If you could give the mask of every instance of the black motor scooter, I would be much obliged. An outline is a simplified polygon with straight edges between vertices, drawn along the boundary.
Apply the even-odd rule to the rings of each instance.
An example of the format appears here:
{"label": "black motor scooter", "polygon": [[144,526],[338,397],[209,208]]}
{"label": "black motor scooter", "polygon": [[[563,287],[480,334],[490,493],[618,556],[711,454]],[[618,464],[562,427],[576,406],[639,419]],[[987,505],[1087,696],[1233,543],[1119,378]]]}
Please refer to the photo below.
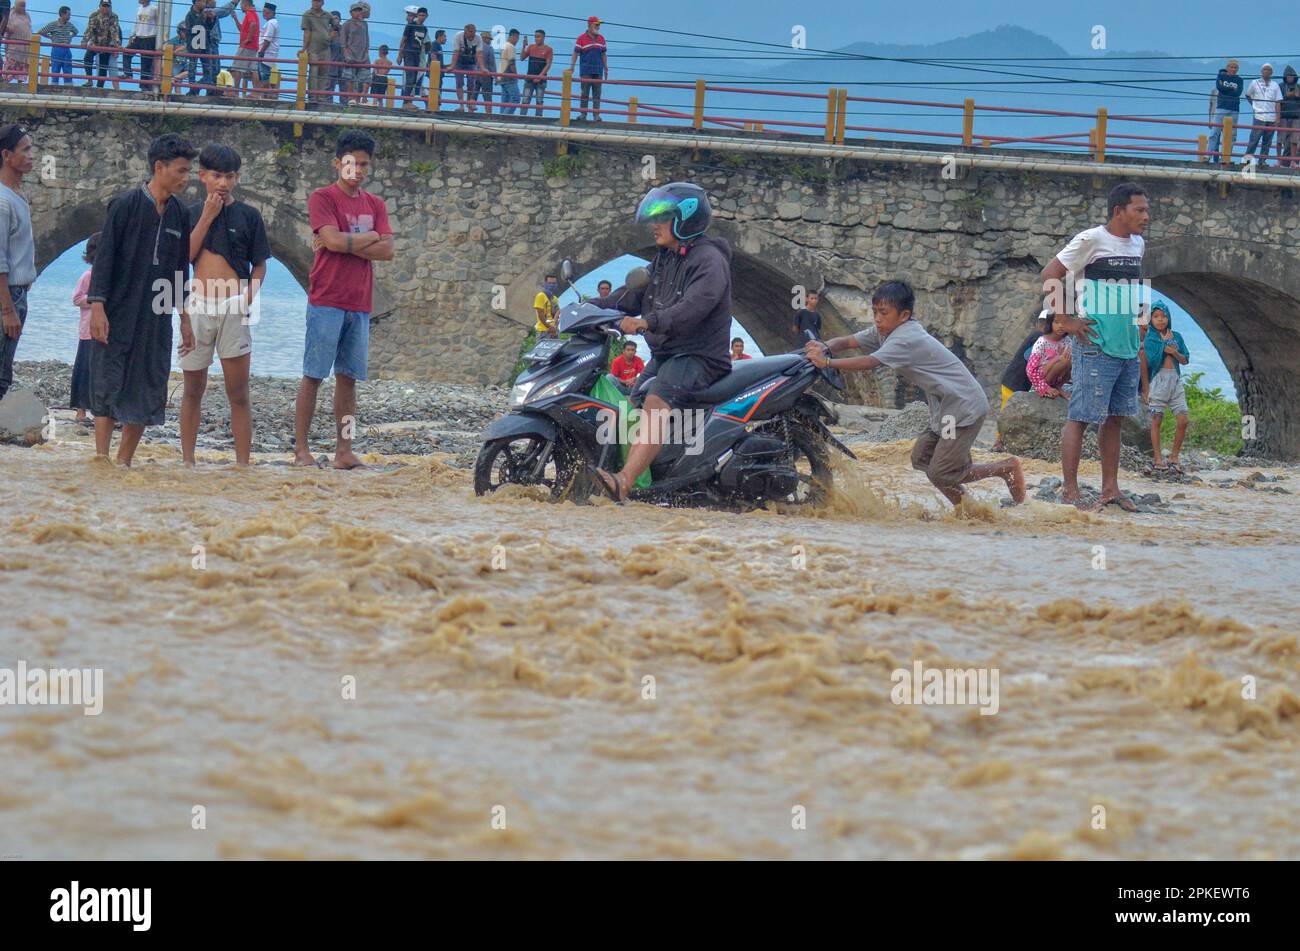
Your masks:
{"label": "black motor scooter", "polygon": [[[828,453],[831,446],[855,458],[826,428],[837,416],[810,388],[821,378],[840,391],[845,387],[838,371],[817,368],[799,351],[737,363],[728,375],[696,394],[692,405],[669,415],[664,446],[650,468],[651,485],[631,492],[632,499],[672,504],[747,505],[768,501],[803,505],[824,500],[833,482]],[[510,483],[547,487],[553,500],[583,501],[599,490],[590,473],[593,466],[613,471],[619,467],[620,442],[626,442],[628,405],[639,407],[651,380],[643,377],[631,392],[606,371],[608,340],[619,337],[618,323],[627,315],[580,300],[561,309],[558,328],[570,338],[541,340],[524,358],[530,365],[517,379],[510,398],[511,411],[488,425],[475,467],[475,493],[482,496]],[[627,288],[640,288],[650,280],[645,268],[635,268],[626,279]],[[572,287],[572,265],[565,260],[561,274]]]}

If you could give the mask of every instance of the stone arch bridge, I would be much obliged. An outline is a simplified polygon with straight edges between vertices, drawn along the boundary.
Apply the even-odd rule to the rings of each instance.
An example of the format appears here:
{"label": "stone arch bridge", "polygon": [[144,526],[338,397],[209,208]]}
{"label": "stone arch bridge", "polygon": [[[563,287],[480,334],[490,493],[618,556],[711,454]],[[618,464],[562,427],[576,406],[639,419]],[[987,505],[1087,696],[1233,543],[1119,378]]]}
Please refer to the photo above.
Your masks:
{"label": "stone arch bridge", "polygon": [[[648,234],[629,220],[647,185],[645,155],[652,155],[656,180],[692,179],[707,188],[716,201],[717,231],[734,245],[735,313],[765,352],[794,348],[790,323],[793,285],[821,289],[827,332],[856,330],[870,320],[869,290],[885,277],[904,277],[916,287],[921,321],[966,361],[990,393],[1037,309],[1039,268],[1077,231],[1103,221],[1114,169],[1080,164],[1079,170],[967,167],[952,181],[918,148],[892,160],[796,158],[728,150],[725,137],[709,149],[668,148],[622,136],[619,143],[574,142],[565,159],[557,159],[555,143],[521,135],[416,133],[372,128],[380,145],[370,188],[387,201],[397,234],[397,260],[378,266],[371,354],[372,374],[397,378],[505,382],[532,320],[531,301],[545,273],[568,256],[582,273],[624,253],[648,253]],[[1257,418],[1258,448],[1269,455],[1300,458],[1300,211],[1295,190],[1241,182],[1227,187],[1193,175],[1143,179],[1153,203],[1146,272],[1157,290],[1183,305],[1210,336],[1232,374],[1246,412]],[[53,156],[28,179],[40,268],[100,227],[108,199],[145,178],[145,149],[152,136],[176,130],[200,145],[216,139],[235,146],[245,159],[242,197],[259,208],[267,220],[272,252],[304,287],[312,258],[305,198],[330,180],[335,127],[309,124],[300,139],[285,122],[131,115],[53,108],[30,123],[40,156]],[[903,394],[887,374],[858,379],[848,399],[892,406]]]}

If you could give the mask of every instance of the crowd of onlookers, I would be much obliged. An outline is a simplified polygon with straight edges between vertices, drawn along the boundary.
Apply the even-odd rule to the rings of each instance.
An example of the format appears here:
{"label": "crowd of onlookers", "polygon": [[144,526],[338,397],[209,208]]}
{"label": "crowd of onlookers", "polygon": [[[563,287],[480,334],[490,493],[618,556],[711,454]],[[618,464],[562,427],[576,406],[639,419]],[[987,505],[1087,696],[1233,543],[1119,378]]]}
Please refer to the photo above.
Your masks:
{"label": "crowd of onlookers", "polygon": [[[351,3],[346,19],[339,10],[326,11],[325,0],[310,0],[310,8],[301,15],[302,45],[308,60],[307,87],[311,101],[383,105],[392,101],[413,109],[417,100],[427,101],[424,83],[432,65],[453,76],[456,111],[492,111],[495,103],[504,115],[532,109],[541,117],[556,55],[543,30],[535,30],[529,43],[516,28],[497,37],[483,35],[471,22],[449,40],[446,30],[427,27],[428,8],[414,5],[404,7],[405,25],[396,51],[381,43],[372,59],[369,28],[370,4],[361,0]],[[138,8],[123,19],[113,10],[113,0],[101,0],[82,30],[73,20],[69,6],[60,7],[57,18],[35,31],[23,0],[0,0],[0,74],[6,82],[27,82],[32,65],[30,44],[34,34],[48,40],[50,83],[158,91],[160,8],[151,0],[137,0]],[[282,56],[276,3],[255,4],[252,0],[194,0],[169,39],[174,49],[171,78],[192,95],[279,98],[282,76],[295,72],[292,63],[278,63]],[[575,42],[570,65],[578,82],[579,116],[600,121],[601,85],[608,77],[608,59],[600,18],[593,16]],[[231,60],[223,63],[223,20],[235,46]],[[73,46],[80,47],[81,69],[74,72]],[[140,60],[138,83],[132,65],[137,54]]]}
{"label": "crowd of onlookers", "polygon": [[[457,111],[492,113],[495,104],[503,114],[525,113],[530,106],[541,116],[556,54],[542,29],[526,43],[516,28],[489,37],[468,23],[448,41],[448,31],[427,26],[428,8],[414,5],[404,7],[405,25],[396,51],[381,43],[372,59],[369,28],[370,6],[365,0],[352,1],[347,16],[324,8],[325,0],[310,0],[310,8],[301,15],[302,47],[307,56],[309,98],[313,101],[416,107],[416,101],[429,101],[423,84],[436,63],[441,83],[450,72],[456,100],[446,105]],[[70,7],[60,6],[57,18],[35,31],[23,0],[0,0],[0,77],[7,81],[26,81],[31,63],[30,43],[34,34],[48,39],[50,83],[123,86],[157,92],[159,10],[153,0],[138,0],[127,32],[109,0],[100,0],[82,32],[72,19]],[[188,95],[279,98],[283,77],[296,69],[281,69],[280,33],[276,4],[239,0],[194,0],[169,41],[174,47],[172,75]],[[1290,64],[1276,81],[1272,64],[1263,64],[1259,77],[1247,82],[1234,58],[1219,71],[1210,99],[1207,156],[1224,160],[1224,120],[1234,121],[1233,141],[1242,125],[1249,128],[1244,160],[1265,168],[1274,149],[1279,167],[1300,165],[1300,77]],[[592,16],[574,44],[569,67],[577,84],[578,117],[600,121],[602,83],[609,77],[608,52],[599,17]],[[223,21],[228,19],[235,46],[233,58],[223,66]],[[72,45],[79,42],[82,69],[74,74]],[[140,58],[140,83],[134,81],[133,60]]]}
{"label": "crowd of onlookers", "polygon": [[[1139,362],[1146,369],[1142,377],[1147,382],[1140,390],[1141,401],[1148,415],[1154,469],[1181,471],[1181,450],[1189,424],[1189,410],[1180,368],[1190,361],[1190,352],[1181,334],[1174,330],[1169,306],[1164,301],[1155,301],[1148,310],[1145,306],[1139,317]],[[1061,316],[1044,309],[1037,319],[1035,327],[1020,344],[1001,377],[1001,404],[1003,409],[1015,392],[1034,392],[1041,397],[1070,399],[1072,392],[1074,338],[1068,334]],[[1166,461],[1163,451],[1161,430],[1166,412],[1175,416],[1174,443]]]}
{"label": "crowd of onlookers", "polygon": [[[1223,124],[1226,119],[1232,119],[1235,127],[1250,126],[1245,155],[1260,167],[1266,167],[1276,131],[1276,154],[1279,167],[1295,167],[1300,161],[1300,81],[1294,68],[1287,64],[1280,81],[1275,81],[1273,65],[1266,63],[1261,67],[1260,76],[1247,84],[1239,72],[1239,62],[1232,58],[1219,73],[1210,100],[1210,120],[1212,127],[1208,148],[1210,154],[1223,160],[1225,151],[1230,155],[1235,141],[1223,142]],[[1243,123],[1239,119],[1243,98],[1250,107],[1249,121]]]}

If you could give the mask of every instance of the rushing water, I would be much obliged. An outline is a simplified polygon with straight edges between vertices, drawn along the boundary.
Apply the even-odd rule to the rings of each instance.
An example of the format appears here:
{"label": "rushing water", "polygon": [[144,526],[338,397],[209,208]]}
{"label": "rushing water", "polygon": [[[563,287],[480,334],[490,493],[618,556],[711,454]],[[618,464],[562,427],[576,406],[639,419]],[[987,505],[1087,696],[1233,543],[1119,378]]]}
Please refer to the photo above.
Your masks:
{"label": "rushing water", "polygon": [[[966,517],[954,518],[908,464],[906,444],[867,445],[838,475],[842,491],[825,511],[726,513],[632,505],[551,506],[524,492],[478,500],[466,474],[427,457],[400,468],[347,474],[261,463],[243,472],[214,457],[188,472],[169,447],[144,445],[132,471],[91,461],[86,433],[64,426],[65,442],[33,449],[0,446],[0,480],[22,495],[0,515],[0,597],[6,664],[104,668],[103,714],[66,707],[0,707],[0,853],[27,857],[887,857],[1286,858],[1300,850],[1293,794],[1300,779],[1300,602],[1294,544],[1300,497],[1209,486],[1146,488],[1177,497],[1174,515],[1088,515],[1042,503],[1000,510],[1001,486],[983,485]],[[999,669],[999,711],[891,703],[892,671],[925,667]],[[1257,695],[1243,699],[1243,677],[1255,678]],[[1034,479],[1056,467],[1031,463]],[[199,805],[207,828],[191,827]]]}

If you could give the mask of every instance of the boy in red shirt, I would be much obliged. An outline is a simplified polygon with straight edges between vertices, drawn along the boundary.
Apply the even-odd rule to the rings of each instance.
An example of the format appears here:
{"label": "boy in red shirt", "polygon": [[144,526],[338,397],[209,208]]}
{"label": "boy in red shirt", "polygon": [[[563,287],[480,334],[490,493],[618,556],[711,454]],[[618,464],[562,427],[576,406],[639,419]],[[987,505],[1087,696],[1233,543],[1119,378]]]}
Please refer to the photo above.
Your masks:
{"label": "boy in red shirt", "polygon": [[624,345],[622,354],[615,358],[611,364],[610,373],[618,380],[626,385],[630,386],[644,369],[644,361],[638,356],[635,342],[627,341]]}
{"label": "boy in red shirt", "polygon": [[335,376],[334,406],[337,434],[334,469],[353,469],[363,466],[350,449],[355,422],[355,383],[366,379],[369,319],[372,303],[373,261],[394,259],[394,241],[384,201],[360,188],[371,167],[375,143],[370,134],[354,129],[340,135],[333,164],[339,176],[335,183],[310,194],[308,207],[315,257],[309,278],[303,377],[295,406],[295,465],[317,465],[308,445],[308,434],[321,381],[333,371]]}

